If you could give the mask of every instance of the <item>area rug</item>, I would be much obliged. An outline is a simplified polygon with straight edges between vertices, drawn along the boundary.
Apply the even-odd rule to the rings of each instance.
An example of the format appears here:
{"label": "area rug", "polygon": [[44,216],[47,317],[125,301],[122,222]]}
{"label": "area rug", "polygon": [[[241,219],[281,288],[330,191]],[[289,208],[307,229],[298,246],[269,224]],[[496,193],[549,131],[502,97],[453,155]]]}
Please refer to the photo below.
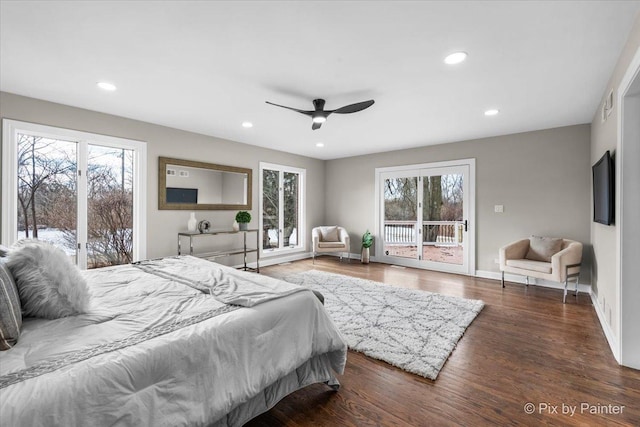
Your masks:
{"label": "area rug", "polygon": [[400,288],[377,282],[313,270],[284,276],[284,280],[317,290],[324,295],[326,308],[347,342],[349,348],[363,353],[370,357],[384,361],[407,371],[434,380],[466,329],[485,305],[482,301],[449,296],[423,291]]}

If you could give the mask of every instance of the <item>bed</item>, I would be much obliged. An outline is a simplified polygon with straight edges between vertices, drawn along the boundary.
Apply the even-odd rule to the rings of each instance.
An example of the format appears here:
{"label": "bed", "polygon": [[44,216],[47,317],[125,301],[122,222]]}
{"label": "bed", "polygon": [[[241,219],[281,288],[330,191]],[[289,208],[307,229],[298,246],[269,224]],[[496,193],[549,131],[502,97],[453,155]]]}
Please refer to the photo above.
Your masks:
{"label": "bed", "polygon": [[323,382],[337,390],[339,383],[334,375],[342,373],[346,362],[346,345],[318,298],[310,290],[261,275],[243,272],[191,256],[181,256],[83,272],[89,286],[91,304],[88,313],[54,320],[24,318],[18,343],[8,351],[0,352],[0,426],[101,426],[105,425],[142,426],[238,426],[272,407],[287,394],[313,383]]}

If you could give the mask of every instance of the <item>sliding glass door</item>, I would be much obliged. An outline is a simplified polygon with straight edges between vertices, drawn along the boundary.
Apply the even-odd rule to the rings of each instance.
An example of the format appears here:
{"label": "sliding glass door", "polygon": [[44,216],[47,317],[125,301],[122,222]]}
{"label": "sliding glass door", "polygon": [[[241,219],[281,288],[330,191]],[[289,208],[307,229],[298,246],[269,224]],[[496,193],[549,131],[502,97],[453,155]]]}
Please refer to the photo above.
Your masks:
{"label": "sliding glass door", "polygon": [[382,241],[377,255],[384,262],[473,275],[473,236],[470,231],[473,206],[472,175],[474,163],[469,161],[434,164],[416,165],[397,168],[381,168],[377,170],[377,177],[380,205],[379,235]]}
{"label": "sliding glass door", "polygon": [[59,247],[81,268],[94,268],[131,262],[145,255],[143,222],[141,218],[144,211],[144,179],[140,176],[144,171],[145,151],[143,143],[6,120],[3,124],[6,143],[3,148],[3,184],[8,183],[3,189],[2,223],[2,240],[4,244],[11,244],[18,240],[34,238],[49,242]]}

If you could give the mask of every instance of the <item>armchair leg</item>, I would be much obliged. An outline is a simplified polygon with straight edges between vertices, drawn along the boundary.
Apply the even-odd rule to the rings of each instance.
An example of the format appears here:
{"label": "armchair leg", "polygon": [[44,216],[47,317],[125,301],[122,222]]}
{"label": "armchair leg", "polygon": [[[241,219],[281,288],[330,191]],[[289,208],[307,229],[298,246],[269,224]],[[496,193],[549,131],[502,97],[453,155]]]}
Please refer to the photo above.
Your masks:
{"label": "armchair leg", "polygon": [[315,258],[316,254],[315,251],[313,251],[312,256],[313,263],[315,266]]}
{"label": "armchair leg", "polygon": [[529,276],[525,276],[526,280],[525,286],[526,285],[527,287],[529,284]]}
{"label": "armchair leg", "polygon": [[567,290],[568,282],[568,278],[565,278],[564,284],[564,288],[563,303],[564,305],[566,302]]}
{"label": "armchair leg", "polygon": [[502,271],[501,274],[501,280],[502,288],[505,288],[504,277],[504,271]]}
{"label": "armchair leg", "polygon": [[579,282],[579,275],[578,277],[577,275],[576,280],[575,296],[576,298],[578,297],[579,289],[578,290]]}

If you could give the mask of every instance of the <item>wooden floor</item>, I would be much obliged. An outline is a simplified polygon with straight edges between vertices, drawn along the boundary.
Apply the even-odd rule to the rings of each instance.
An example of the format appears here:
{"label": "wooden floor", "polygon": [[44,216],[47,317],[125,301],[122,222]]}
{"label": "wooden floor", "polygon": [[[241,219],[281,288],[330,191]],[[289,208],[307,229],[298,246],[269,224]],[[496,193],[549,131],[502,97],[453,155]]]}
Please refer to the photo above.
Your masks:
{"label": "wooden floor", "polygon": [[[487,305],[466,331],[435,381],[425,379],[350,350],[344,375],[340,376],[341,387],[338,393],[321,384],[312,385],[288,396],[270,411],[251,421],[247,426],[345,426],[536,425],[640,425],[640,371],[619,366],[613,358],[588,295],[571,296],[563,306],[561,291],[557,290],[511,283],[503,290],[498,281],[379,264],[341,263],[334,257],[325,256],[317,259],[314,266],[310,260],[263,268],[260,273],[273,275],[314,269],[364,278],[398,286],[481,300]],[[532,415],[524,411],[533,407]]]}

